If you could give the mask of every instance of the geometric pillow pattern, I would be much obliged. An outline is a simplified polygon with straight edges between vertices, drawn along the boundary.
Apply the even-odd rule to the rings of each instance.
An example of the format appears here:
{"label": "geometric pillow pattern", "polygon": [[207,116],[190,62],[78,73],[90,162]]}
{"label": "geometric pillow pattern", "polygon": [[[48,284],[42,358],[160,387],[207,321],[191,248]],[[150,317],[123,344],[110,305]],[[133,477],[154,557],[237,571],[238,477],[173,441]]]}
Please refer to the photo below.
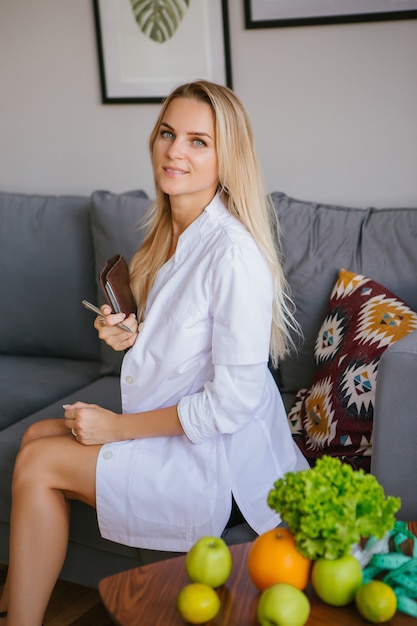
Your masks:
{"label": "geometric pillow pattern", "polygon": [[300,390],[288,415],[293,437],[310,463],[325,454],[335,456],[357,468],[361,467],[369,472],[372,449],[372,429],[378,368],[381,356],[388,347],[417,327],[417,314],[391,292],[370,278],[342,269],[332,291],[326,315],[316,339],[314,351],[315,363],[314,377],[310,388]]}

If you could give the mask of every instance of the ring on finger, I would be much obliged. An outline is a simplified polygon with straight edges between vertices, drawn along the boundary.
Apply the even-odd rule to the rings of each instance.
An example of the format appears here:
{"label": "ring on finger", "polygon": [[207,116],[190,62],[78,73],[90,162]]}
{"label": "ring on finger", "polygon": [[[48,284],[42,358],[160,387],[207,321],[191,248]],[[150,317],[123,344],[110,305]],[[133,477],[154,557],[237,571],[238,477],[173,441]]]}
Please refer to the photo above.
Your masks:
{"label": "ring on finger", "polygon": [[102,316],[99,320],[100,327],[101,326],[105,326],[105,322],[103,317]]}
{"label": "ring on finger", "polygon": [[72,435],[76,438],[77,438],[78,434],[76,429],[74,428],[76,427],[72,427],[71,430]]}

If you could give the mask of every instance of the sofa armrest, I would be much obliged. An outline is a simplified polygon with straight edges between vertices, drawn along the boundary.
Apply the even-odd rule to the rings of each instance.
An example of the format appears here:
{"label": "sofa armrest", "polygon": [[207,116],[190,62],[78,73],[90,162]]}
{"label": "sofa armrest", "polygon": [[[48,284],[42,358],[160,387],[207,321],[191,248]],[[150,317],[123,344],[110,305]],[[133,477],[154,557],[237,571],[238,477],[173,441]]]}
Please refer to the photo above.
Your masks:
{"label": "sofa armrest", "polygon": [[371,471],[382,485],[387,495],[393,495],[401,498],[402,504],[398,517],[406,521],[417,520],[417,492],[415,483],[417,472],[417,329],[394,344],[384,352],[379,365],[376,392],[373,432],[373,448],[371,466]]}

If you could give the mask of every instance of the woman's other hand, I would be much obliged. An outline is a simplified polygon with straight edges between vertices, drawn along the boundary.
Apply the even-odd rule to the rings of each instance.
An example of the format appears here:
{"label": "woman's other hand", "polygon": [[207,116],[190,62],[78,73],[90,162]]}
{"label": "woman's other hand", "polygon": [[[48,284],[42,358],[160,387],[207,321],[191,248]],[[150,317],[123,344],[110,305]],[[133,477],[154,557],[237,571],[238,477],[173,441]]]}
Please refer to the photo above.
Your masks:
{"label": "woman's other hand", "polygon": [[77,402],[71,405],[64,405],[65,412],[64,415],[66,427],[70,430],[72,434],[79,443],[85,445],[95,445],[113,442],[120,440],[118,424],[118,414],[94,404],[89,404],[82,402]]}

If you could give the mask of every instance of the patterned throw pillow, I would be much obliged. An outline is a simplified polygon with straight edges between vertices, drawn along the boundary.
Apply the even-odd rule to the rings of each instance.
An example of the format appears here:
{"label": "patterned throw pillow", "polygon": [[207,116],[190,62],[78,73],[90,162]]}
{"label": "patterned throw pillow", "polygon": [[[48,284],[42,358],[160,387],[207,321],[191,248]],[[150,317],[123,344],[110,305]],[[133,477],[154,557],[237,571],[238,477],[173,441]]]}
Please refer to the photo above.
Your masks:
{"label": "patterned throw pillow", "polygon": [[357,468],[362,467],[369,472],[372,449],[372,428],[377,376],[379,361],[385,349],[417,327],[417,314],[392,293],[371,279],[342,269],[332,292],[326,317],[319,331],[315,345],[315,370],[312,385],[309,389],[300,390],[289,413],[289,419],[293,437],[310,463],[325,454],[335,456]]}

